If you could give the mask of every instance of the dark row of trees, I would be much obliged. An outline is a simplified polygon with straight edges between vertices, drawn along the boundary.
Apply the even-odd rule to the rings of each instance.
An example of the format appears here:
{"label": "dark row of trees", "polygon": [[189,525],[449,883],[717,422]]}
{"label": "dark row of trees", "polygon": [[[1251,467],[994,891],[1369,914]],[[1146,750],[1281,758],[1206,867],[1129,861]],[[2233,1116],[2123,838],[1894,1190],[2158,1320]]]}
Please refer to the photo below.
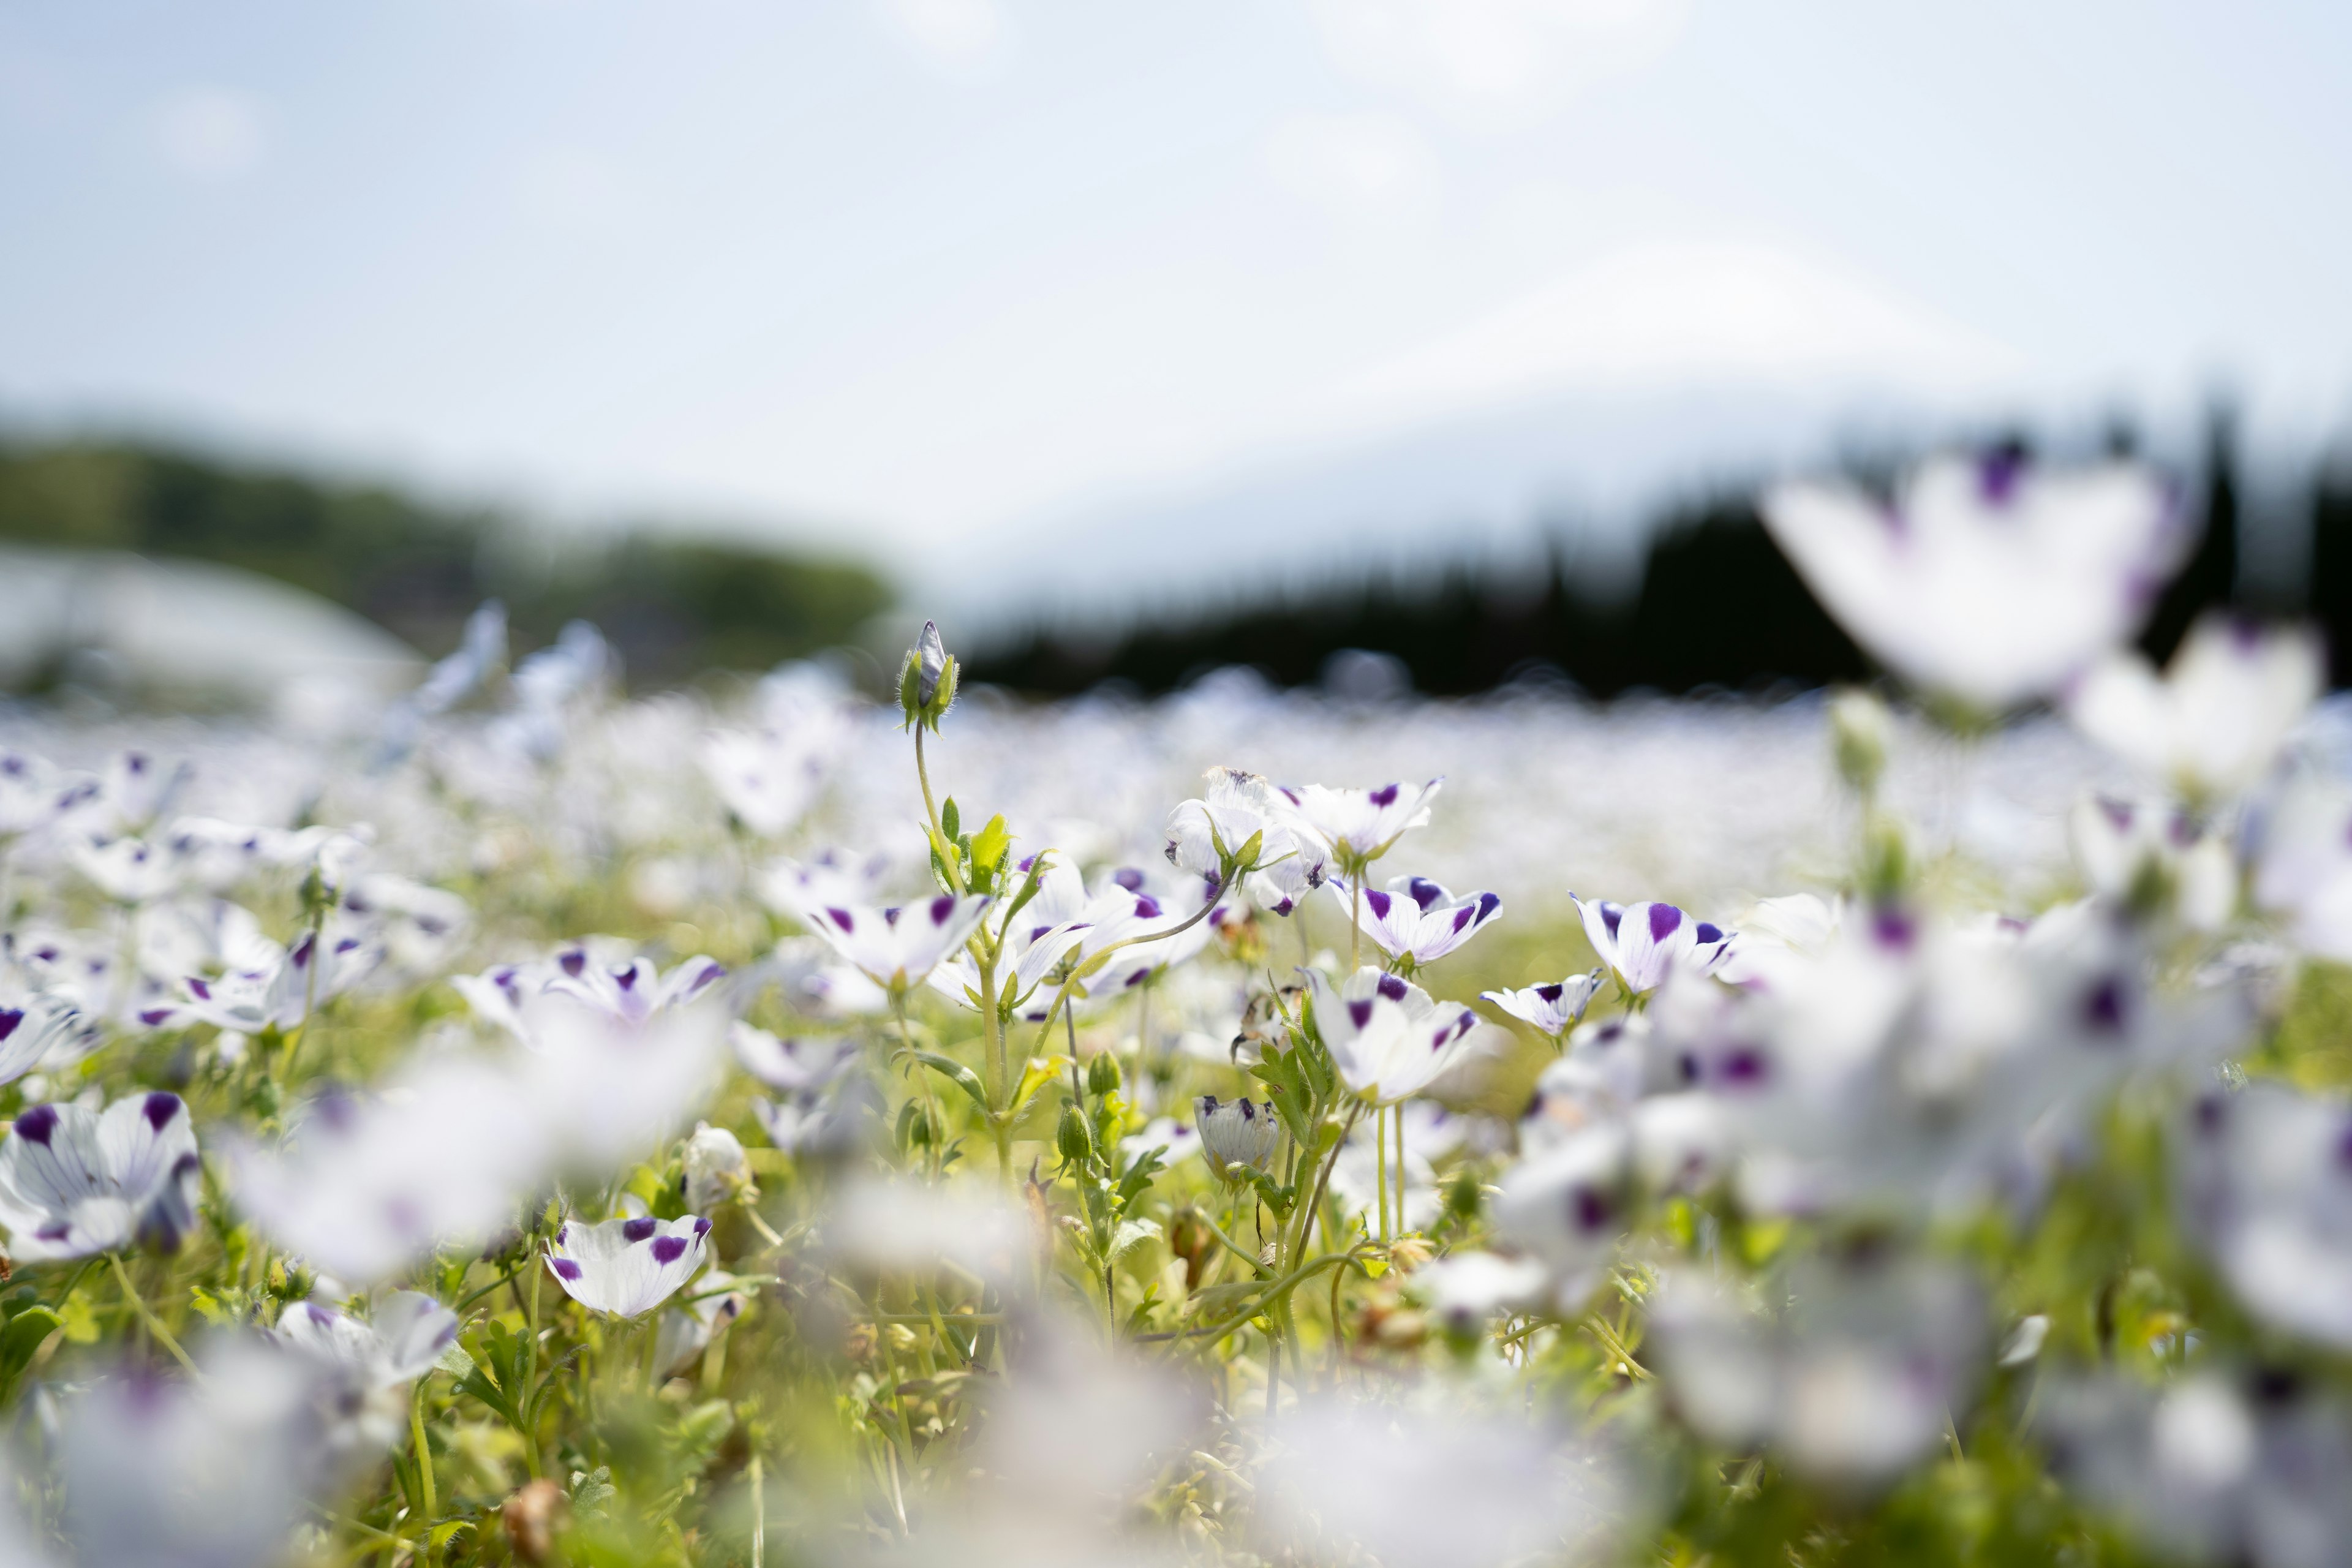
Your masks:
{"label": "dark row of trees", "polygon": [[[1465,565],[1409,582],[1394,577],[1333,588],[1305,599],[1238,607],[1225,614],[1132,628],[1116,638],[1084,638],[1042,627],[972,654],[968,677],[1037,694],[1074,693],[1112,681],[1148,694],[1171,689],[1218,666],[1250,665],[1281,686],[1314,683],[1338,651],[1359,648],[1399,659],[1418,691],[1466,695],[1527,678],[1566,679],[1599,697],[1643,688],[1675,694],[1706,689],[1751,690],[1855,680],[1870,673],[1870,661],[1823,611],[1773,542],[1745,497],[1688,505],[1664,520],[1652,536],[1638,591],[1614,603],[1579,595],[1570,560],[1556,552],[1546,566],[1507,582]],[[2166,658],[2200,612],[2237,602],[2240,490],[2226,424],[2217,422],[2198,500],[2200,540],[2151,616],[2142,644],[2158,659]],[[2338,650],[2352,649],[2352,493],[2323,500],[2312,601]]]}
{"label": "dark row of trees", "polygon": [[546,643],[569,618],[593,620],[616,646],[634,683],[674,683],[712,668],[755,669],[847,641],[891,600],[886,583],[865,564],[645,531],[551,548],[512,517],[491,510],[436,504],[386,486],[335,482],[282,468],[235,463],[162,445],[128,441],[0,442],[0,540],[200,559],[242,567],[310,590],[360,612],[429,654],[453,647],[467,615],[485,597],[504,598],[519,644]]}

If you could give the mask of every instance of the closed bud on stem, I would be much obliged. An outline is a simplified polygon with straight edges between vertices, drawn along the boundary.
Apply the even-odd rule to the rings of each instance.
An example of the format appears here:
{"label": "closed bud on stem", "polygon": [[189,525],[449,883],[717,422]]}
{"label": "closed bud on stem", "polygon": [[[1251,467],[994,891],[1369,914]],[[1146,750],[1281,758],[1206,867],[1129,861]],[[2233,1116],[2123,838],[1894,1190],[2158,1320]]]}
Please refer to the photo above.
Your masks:
{"label": "closed bud on stem", "polygon": [[1832,701],[1830,710],[1833,756],[1839,774],[1856,794],[1867,797],[1874,794],[1887,760],[1891,737],[1891,717],[1884,703],[1874,693],[1854,688],[1840,692]]}
{"label": "closed bud on stem", "polygon": [[928,725],[934,732],[955,699],[957,685],[957,663],[946,651],[935,622],[927,621],[916,645],[908,651],[899,683],[899,699],[906,723]]}
{"label": "closed bud on stem", "polygon": [[1121,1085],[1121,1073],[1116,1058],[1108,1050],[1097,1055],[1089,1064],[1087,1076],[1087,1089],[1091,1094],[1099,1098],[1117,1090]]}
{"label": "closed bud on stem", "polygon": [[1092,1139],[1085,1119],[1076,1103],[1066,1102],[1056,1126],[1055,1142],[1057,1152],[1064,1161],[1074,1164],[1087,1160],[1092,1152]]}

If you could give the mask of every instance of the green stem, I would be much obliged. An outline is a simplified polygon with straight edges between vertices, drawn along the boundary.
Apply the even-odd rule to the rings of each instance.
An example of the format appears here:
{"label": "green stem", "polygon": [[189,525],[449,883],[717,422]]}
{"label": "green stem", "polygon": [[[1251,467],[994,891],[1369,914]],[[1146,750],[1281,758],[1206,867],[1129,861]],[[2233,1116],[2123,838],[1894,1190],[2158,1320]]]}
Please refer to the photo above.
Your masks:
{"label": "green stem", "polygon": [[432,1459],[426,1437],[424,1418],[428,1374],[419,1378],[413,1392],[410,1417],[414,1460],[419,1479],[422,1520],[425,1529],[425,1560],[428,1566],[436,1554],[431,1544],[432,1523],[437,1511],[436,1490]]}
{"label": "green stem", "polygon": [[171,1332],[150,1310],[135,1288],[119,1253],[110,1252],[107,1256],[117,1281],[127,1303],[131,1306],[147,1331],[184,1369],[201,1382],[204,1376]]}
{"label": "green stem", "polygon": [[[520,1392],[520,1408],[528,1418],[533,1386],[536,1383],[540,1331],[540,1302],[541,1279],[545,1270],[544,1265],[534,1258],[526,1316],[528,1341],[526,1372]],[[535,1429],[522,1432],[528,1469],[531,1479],[539,1479],[543,1474]]]}
{"label": "green stem", "polygon": [[1387,1113],[1384,1108],[1375,1108],[1376,1183],[1378,1190],[1378,1219],[1380,1238],[1385,1243],[1391,1237],[1387,1153]]}

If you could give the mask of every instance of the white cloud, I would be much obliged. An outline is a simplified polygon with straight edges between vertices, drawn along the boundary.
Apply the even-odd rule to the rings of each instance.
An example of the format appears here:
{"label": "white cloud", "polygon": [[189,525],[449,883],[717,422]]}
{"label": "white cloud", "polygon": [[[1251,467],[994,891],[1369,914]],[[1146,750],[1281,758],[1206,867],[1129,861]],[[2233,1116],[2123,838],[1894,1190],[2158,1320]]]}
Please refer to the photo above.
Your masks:
{"label": "white cloud", "polygon": [[1275,127],[1265,144],[1267,171],[1279,184],[1343,218],[1385,224],[1411,219],[1425,213],[1436,195],[1439,180],[1437,159],[1420,132],[1407,121],[1375,114],[1301,114],[1286,119]]}
{"label": "white cloud", "polygon": [[189,177],[207,181],[226,180],[247,173],[259,163],[266,150],[266,127],[259,106],[250,96],[223,88],[205,86],[184,89],[169,96],[158,106],[154,119],[155,148],[168,168]]}
{"label": "white cloud", "polygon": [[1672,44],[1682,29],[1688,0],[1307,0],[1327,50],[1339,70],[1366,83],[1398,89],[1466,123],[1495,128],[1527,122],[1553,110],[1590,80],[1644,65]]}
{"label": "white cloud", "polygon": [[1011,27],[995,0],[876,0],[877,6],[893,33],[931,66],[953,76],[981,74],[1000,62],[1010,44]]}
{"label": "white cloud", "polygon": [[1651,391],[1688,386],[1874,383],[1921,393],[1967,392],[1999,382],[2020,365],[2014,352],[1839,265],[1760,243],[1717,243],[1637,246],[1584,266],[1381,365],[1342,387],[1340,401],[1353,416],[1431,417],[1556,391]]}

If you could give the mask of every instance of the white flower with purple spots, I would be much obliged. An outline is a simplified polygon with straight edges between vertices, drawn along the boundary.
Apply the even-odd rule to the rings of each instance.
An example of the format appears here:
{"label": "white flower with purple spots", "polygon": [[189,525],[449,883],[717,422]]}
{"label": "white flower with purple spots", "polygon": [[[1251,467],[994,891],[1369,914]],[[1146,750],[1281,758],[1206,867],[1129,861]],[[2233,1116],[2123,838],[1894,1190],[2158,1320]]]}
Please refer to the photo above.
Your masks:
{"label": "white flower with purple spots", "polygon": [[705,1261],[709,1220],[689,1215],[667,1222],[650,1217],[614,1218],[596,1225],[569,1219],[560,1228],[546,1252],[548,1266],[567,1293],[590,1310],[625,1318],[637,1318],[665,1301],[698,1271]]}
{"label": "white flower with purple spots", "polygon": [[2085,673],[2066,704],[2077,727],[2099,744],[2194,801],[2227,799],[2259,783],[2276,760],[2288,736],[2325,686],[2325,659],[2317,634],[2304,628],[2267,629],[2244,620],[2208,616],[2191,630],[2161,679],[2137,652],[2118,651]]}
{"label": "white flower with purple spots", "polygon": [[1417,1094],[1488,1037],[1481,1030],[1501,1033],[1465,1006],[1435,1002],[1423,989],[1402,978],[1367,965],[1336,986],[1318,972],[1308,971],[1315,1029],[1349,1089],[1382,1106]]}
{"label": "white flower with purple spots", "polygon": [[1695,920],[1676,905],[1647,901],[1626,907],[1601,901],[1587,902],[1570,894],[1597,957],[1630,995],[1644,995],[1656,989],[1677,967],[1686,965],[1706,973],[1723,960],[1732,934],[1710,922]]}
{"label": "white flower with purple spots", "polygon": [[0,1084],[12,1083],[42,1064],[53,1050],[79,1036],[86,1028],[84,1012],[70,1000],[55,994],[36,994],[0,1008]]}
{"label": "white flower with purple spots", "polygon": [[731,1026],[730,1037],[738,1060],[743,1068],[769,1088],[794,1095],[813,1095],[825,1089],[856,1061],[860,1051],[857,1038],[848,1036],[782,1037],[741,1021]]}
{"label": "white flower with purple spots", "polygon": [[1202,796],[1181,803],[1170,815],[1165,831],[1167,859],[1181,870],[1223,882],[1228,876],[1244,880],[1251,897],[1270,912],[1286,917],[1326,877],[1326,858],[1320,847],[1293,830],[1294,804],[1262,776],[1227,766],[1207,772]]}
{"label": "white flower with purple spots", "polygon": [[1494,990],[1482,993],[1482,997],[1557,1043],[1580,1021],[1606,977],[1604,969],[1596,968],[1585,973],[1517,990]]}
{"label": "white flower with purple spots", "polygon": [[450,984],[465,996],[478,1017],[501,1026],[535,1050],[548,1048],[551,1026],[584,1016],[630,1034],[644,1031],[654,1020],[705,998],[726,975],[726,969],[706,955],[688,958],[664,973],[649,960],[639,956],[617,963],[577,944],[543,962],[499,966],[478,975],[451,977]]}
{"label": "white flower with purple spots", "polygon": [[[804,901],[792,896],[789,911],[856,968],[897,996],[921,984],[942,961],[963,946],[976,930],[991,900],[987,896],[941,894],[901,906]],[[780,896],[796,895],[801,889],[782,886],[772,889]]]}
{"label": "white flower with purple spots", "polygon": [[120,1100],[101,1113],[73,1103],[36,1105],[17,1117],[0,1148],[0,1221],[10,1232],[12,1251],[22,1262],[76,1258],[140,1245],[174,1251],[193,1224],[202,1167],[187,1107],[176,1095],[159,1091]]}
{"label": "white flower with purple spots", "polygon": [[1234,1174],[1241,1169],[1264,1170],[1279,1146],[1282,1130],[1270,1104],[1260,1105],[1245,1098],[1223,1102],[1214,1095],[1203,1095],[1195,1100],[1195,1122],[1201,1147],[1219,1174]]}
{"label": "white flower with purple spots", "polygon": [[1790,482],[1769,491],[1762,508],[1772,536],[1823,605],[1868,652],[1913,684],[1990,711],[2054,692],[2136,630],[2182,554],[2189,537],[2173,489],[2142,466],[2118,463],[2060,472],[2037,472],[2012,453],[1996,452],[1976,461],[1947,458],[1927,462],[1909,476],[1891,503],[1844,482]]}
{"label": "white flower with purple spots", "polygon": [[460,1327],[456,1314],[434,1298],[413,1290],[389,1294],[367,1321],[315,1298],[286,1308],[268,1338],[315,1364],[324,1381],[319,1405],[325,1445],[339,1457],[371,1459],[393,1447],[406,1426],[407,1405],[404,1387],[433,1369],[439,1357],[456,1342]]}
{"label": "white flower with purple spots", "polygon": [[1547,1152],[1516,1166],[1505,1177],[1494,1207],[1496,1239],[1545,1266],[1555,1301],[1564,1310],[1573,1310],[1598,1285],[1630,1220],[1632,1188],[1632,1142],[1626,1131],[1617,1124],[1602,1123],[1584,1127]]}
{"label": "white flower with purple spots", "polygon": [[1353,883],[1336,876],[1328,884],[1339,901],[1352,909],[1360,929],[1391,958],[1418,965],[1432,963],[1462,946],[1501,910],[1501,899],[1492,892],[1477,892],[1455,899],[1445,888],[1427,879],[1414,876],[1391,879],[1386,889],[1364,889],[1358,900]]}
{"label": "white flower with purple spots", "polygon": [[1393,782],[1372,789],[1318,786],[1284,787],[1277,792],[1290,805],[1289,820],[1303,843],[1321,848],[1336,869],[1361,875],[1363,868],[1388,852],[1405,832],[1428,823],[1432,802],[1444,783],[1440,777],[1416,788]]}
{"label": "white flower with purple spots", "polygon": [[319,932],[304,932],[289,949],[268,942],[243,965],[215,975],[188,975],[182,979],[181,1008],[186,1015],[221,1028],[249,1035],[272,1027],[287,1033],[301,1026],[314,1008],[352,988],[373,971],[383,956],[382,947],[337,923]]}

